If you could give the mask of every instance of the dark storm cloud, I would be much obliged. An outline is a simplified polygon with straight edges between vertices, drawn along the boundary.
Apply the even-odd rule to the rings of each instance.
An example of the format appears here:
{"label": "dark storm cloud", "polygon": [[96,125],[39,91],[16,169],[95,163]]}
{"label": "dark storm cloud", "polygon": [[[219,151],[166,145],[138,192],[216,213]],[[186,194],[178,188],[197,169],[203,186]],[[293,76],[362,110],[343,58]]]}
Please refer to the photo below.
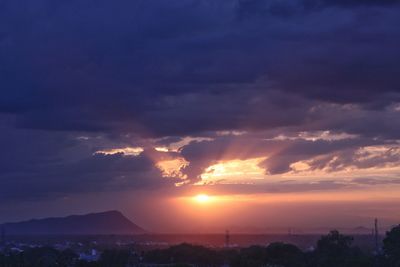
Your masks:
{"label": "dark storm cloud", "polygon": [[161,172],[155,165],[155,160],[175,157],[174,153],[161,153],[149,149],[137,156],[124,155],[120,153],[111,154],[93,153],[96,151],[116,144],[107,138],[77,137],[68,133],[18,129],[14,129],[4,126],[6,120],[2,120],[0,145],[2,149],[2,159],[0,163],[0,199],[4,202],[10,200],[27,200],[47,198],[63,197],[76,193],[114,191],[127,190],[133,188],[146,190],[173,186],[177,179],[173,178],[163,177]]}
{"label": "dark storm cloud", "polygon": [[[42,0],[38,1],[2,1],[0,34],[1,88],[0,111],[18,114],[17,127],[57,130],[114,131],[136,132],[157,136],[191,134],[208,131],[240,128],[244,124],[251,128],[267,128],[298,123],[300,117],[307,119],[306,110],[318,100],[341,103],[356,103],[381,108],[398,98],[399,86],[398,49],[400,38],[397,28],[399,21],[396,5],[390,9],[362,10],[352,8],[304,13],[284,19],[267,16],[259,17],[250,12],[246,20],[237,20],[237,9],[252,9],[248,6],[268,5],[283,13],[285,5],[297,10],[299,3],[295,1],[167,1],[78,1],[58,2]],[[287,118],[275,118],[287,110],[287,106],[296,106],[295,115],[288,113]],[[263,108],[279,101],[283,103],[263,112]],[[318,1],[330,4],[343,5],[341,1]],[[360,1],[372,7],[374,1]]]}
{"label": "dark storm cloud", "polygon": [[400,3],[398,0],[382,0],[384,1],[376,0],[300,0],[296,1],[266,0],[238,0],[238,12],[239,18],[246,18],[259,15],[266,16],[278,16],[287,17],[297,15],[306,12],[312,12],[319,11],[323,8],[335,7],[344,8],[367,7],[371,6],[374,7],[383,7],[395,5]]}
{"label": "dark storm cloud", "polygon": [[[388,154],[383,158],[360,163],[354,155],[358,148],[370,145],[393,145],[400,136],[399,112],[400,72],[398,65],[400,58],[399,6],[397,1],[378,1],[302,0],[296,1],[224,0],[118,1],[92,0],[54,1],[0,0],[0,112],[6,114],[8,121],[1,121],[0,141],[5,155],[0,168],[1,193],[4,198],[24,198],[121,188],[141,188],[173,185],[174,179],[164,179],[154,163],[164,157],[176,158],[180,154],[191,163],[184,171],[194,181],[207,166],[221,159],[246,158],[272,155],[260,165],[272,174],[288,172],[291,163],[301,160],[309,160],[312,168],[338,170],[347,164],[363,168],[397,162],[397,154]],[[310,142],[306,140],[264,141],[276,135],[296,136],[300,132],[322,131],[353,134],[358,137],[350,140]],[[162,155],[149,148],[152,144],[167,145],[189,135],[216,139],[208,142],[193,142],[178,152]],[[145,153],[137,157],[119,155],[93,155],[94,151],[128,146],[146,147]],[[247,136],[222,138],[216,131],[248,131]],[[332,157],[339,158],[334,166]],[[268,137],[259,133],[269,132]]]}
{"label": "dark storm cloud", "polygon": [[304,0],[304,3],[308,5],[312,5],[333,6],[348,7],[361,6],[387,6],[396,5],[400,3],[398,0]]}
{"label": "dark storm cloud", "polygon": [[104,155],[98,154],[71,162],[48,163],[50,162],[36,162],[33,167],[27,168],[23,164],[22,166],[16,165],[17,169],[9,169],[1,174],[0,187],[1,198],[3,201],[10,200],[26,200],[61,197],[68,196],[75,193],[118,191],[127,190],[133,188],[137,190],[147,190],[173,186],[177,179],[162,177],[161,171],[154,166],[154,162],[145,155],[135,156],[127,156],[122,154]]}

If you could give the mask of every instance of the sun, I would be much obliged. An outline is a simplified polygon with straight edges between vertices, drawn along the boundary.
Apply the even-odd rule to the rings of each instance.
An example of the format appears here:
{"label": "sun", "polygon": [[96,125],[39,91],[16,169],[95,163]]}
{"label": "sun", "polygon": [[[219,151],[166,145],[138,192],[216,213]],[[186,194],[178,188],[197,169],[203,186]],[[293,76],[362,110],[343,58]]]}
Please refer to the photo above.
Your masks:
{"label": "sun", "polygon": [[194,197],[195,201],[196,201],[200,203],[206,203],[210,201],[210,197],[206,194],[201,194],[197,195]]}

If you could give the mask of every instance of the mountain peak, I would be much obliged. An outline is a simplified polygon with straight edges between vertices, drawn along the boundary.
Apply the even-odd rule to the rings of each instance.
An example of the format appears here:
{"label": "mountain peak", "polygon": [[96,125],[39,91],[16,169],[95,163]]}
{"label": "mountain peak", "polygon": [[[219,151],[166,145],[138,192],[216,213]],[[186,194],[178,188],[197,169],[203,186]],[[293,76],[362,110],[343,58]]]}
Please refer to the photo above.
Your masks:
{"label": "mountain peak", "polygon": [[115,210],[107,211],[82,215],[72,215],[64,217],[60,217],[39,219],[34,219],[27,221],[12,223],[4,223],[2,226],[8,234],[24,235],[25,234],[33,235],[38,234],[47,234],[51,235],[62,234],[90,235],[95,234],[140,234],[146,231],[132,222],[119,211]]}

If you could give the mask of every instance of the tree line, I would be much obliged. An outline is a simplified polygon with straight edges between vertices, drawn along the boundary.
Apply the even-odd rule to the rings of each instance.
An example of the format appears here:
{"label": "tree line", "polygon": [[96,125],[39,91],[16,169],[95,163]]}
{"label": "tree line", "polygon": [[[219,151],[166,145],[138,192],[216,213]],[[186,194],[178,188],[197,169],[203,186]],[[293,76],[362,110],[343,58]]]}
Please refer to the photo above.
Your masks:
{"label": "tree line", "polygon": [[335,230],[321,237],[317,243],[314,251],[303,251],[294,245],[278,242],[272,243],[267,246],[254,246],[238,249],[213,249],[201,246],[188,244],[182,244],[163,249],[157,249],[139,253],[128,250],[114,249],[103,251],[98,261],[90,262],[79,260],[79,256],[70,249],[60,251],[50,247],[44,247],[32,248],[16,253],[0,254],[0,267],[114,267],[155,266],[175,266],[218,267],[222,266],[241,267],[400,267],[400,224],[387,232],[381,248],[374,252],[366,252],[353,245],[353,237],[341,234]]}

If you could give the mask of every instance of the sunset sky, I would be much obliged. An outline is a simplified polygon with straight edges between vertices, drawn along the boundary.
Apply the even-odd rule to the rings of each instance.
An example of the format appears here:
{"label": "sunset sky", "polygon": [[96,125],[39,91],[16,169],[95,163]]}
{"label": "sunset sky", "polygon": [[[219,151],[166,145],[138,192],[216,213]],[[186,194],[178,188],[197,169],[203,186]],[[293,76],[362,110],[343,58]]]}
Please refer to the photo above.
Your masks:
{"label": "sunset sky", "polygon": [[384,227],[400,222],[400,0],[71,0],[67,1],[41,0],[0,0],[0,145],[2,153],[0,164],[0,222],[111,210],[119,210],[143,228],[157,232],[209,232],[233,229],[302,228],[371,226],[376,216]]}

